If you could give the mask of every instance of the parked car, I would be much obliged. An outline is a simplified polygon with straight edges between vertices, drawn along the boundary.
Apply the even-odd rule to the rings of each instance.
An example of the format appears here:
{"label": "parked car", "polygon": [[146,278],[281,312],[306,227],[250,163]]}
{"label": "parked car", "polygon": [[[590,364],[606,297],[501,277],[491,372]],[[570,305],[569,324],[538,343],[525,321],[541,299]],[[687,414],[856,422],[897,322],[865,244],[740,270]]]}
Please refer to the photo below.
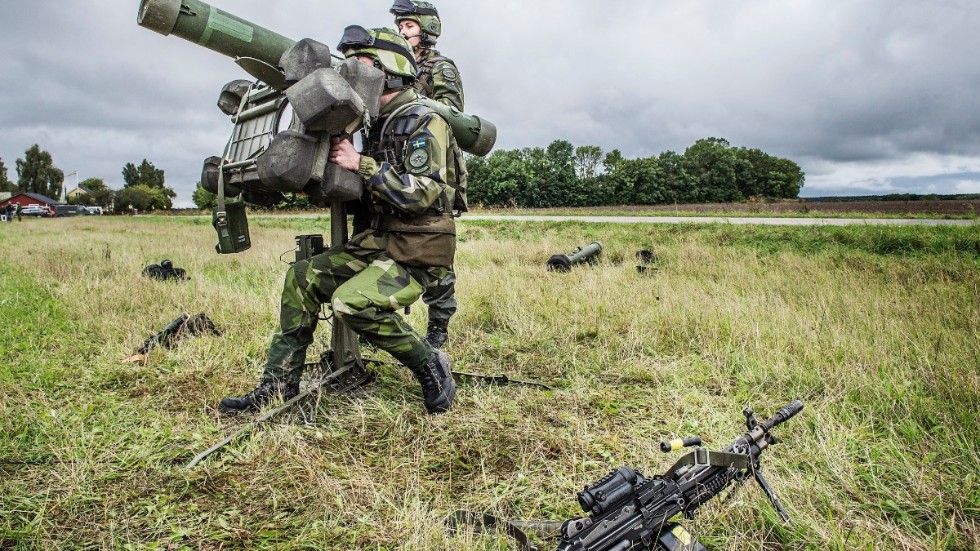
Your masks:
{"label": "parked car", "polygon": [[56,205],[54,212],[56,216],[62,217],[66,216],[87,215],[90,213],[85,206],[79,205]]}
{"label": "parked car", "polygon": [[21,208],[21,214],[24,216],[32,216],[39,217],[48,215],[49,209],[46,208],[39,205],[29,205]]}
{"label": "parked car", "polygon": [[100,206],[88,206],[87,209],[88,213],[94,215],[100,215],[104,214],[103,212],[103,208]]}

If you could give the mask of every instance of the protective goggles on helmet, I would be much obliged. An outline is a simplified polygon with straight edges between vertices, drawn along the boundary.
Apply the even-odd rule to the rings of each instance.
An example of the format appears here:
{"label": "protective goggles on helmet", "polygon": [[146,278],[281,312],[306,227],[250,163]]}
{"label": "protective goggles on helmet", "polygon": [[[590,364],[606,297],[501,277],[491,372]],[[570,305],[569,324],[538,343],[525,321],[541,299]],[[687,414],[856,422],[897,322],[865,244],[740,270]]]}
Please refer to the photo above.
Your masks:
{"label": "protective goggles on helmet", "polygon": [[355,25],[347,26],[337,47],[338,51],[345,52],[350,49],[372,48],[391,51],[405,57],[414,64],[414,56],[411,51],[396,43],[373,36],[365,28]]}
{"label": "protective goggles on helmet", "polygon": [[375,38],[362,26],[352,25],[345,28],[343,35],[337,49],[341,51],[351,48],[366,47],[370,47],[374,46]]}
{"label": "protective goggles on helmet", "polygon": [[397,15],[408,15],[412,14],[423,15],[429,15],[438,16],[438,11],[433,7],[420,7],[416,5],[410,0],[395,0],[390,10],[391,13]]}

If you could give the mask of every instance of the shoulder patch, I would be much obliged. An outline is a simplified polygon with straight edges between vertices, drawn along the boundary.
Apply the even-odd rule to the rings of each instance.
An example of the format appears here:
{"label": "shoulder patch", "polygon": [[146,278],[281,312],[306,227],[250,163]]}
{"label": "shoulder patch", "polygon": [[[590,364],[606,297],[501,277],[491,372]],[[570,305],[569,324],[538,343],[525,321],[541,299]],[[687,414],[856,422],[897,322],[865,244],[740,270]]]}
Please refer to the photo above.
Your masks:
{"label": "shoulder patch", "polygon": [[426,148],[428,144],[426,138],[417,138],[419,139],[412,140],[410,144],[413,150],[417,150]]}
{"label": "shoulder patch", "polygon": [[448,81],[455,81],[457,78],[457,74],[455,70],[447,66],[442,72],[442,76]]}
{"label": "shoulder patch", "polygon": [[409,170],[414,174],[419,174],[424,172],[428,167],[430,157],[426,149],[416,149],[408,157],[407,162]]}

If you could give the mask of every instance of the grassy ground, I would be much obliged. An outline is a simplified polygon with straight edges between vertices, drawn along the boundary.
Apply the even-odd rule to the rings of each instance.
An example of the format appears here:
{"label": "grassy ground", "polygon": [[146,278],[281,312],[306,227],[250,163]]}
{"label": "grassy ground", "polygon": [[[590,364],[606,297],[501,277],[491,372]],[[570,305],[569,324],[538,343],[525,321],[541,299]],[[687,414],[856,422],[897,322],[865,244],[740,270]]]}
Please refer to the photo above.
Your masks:
{"label": "grassy ground", "polygon": [[[271,423],[197,469],[183,468],[190,458],[247,421],[221,417],[214,408],[221,397],[253,387],[278,313],[278,294],[293,235],[325,228],[324,220],[267,218],[252,221],[253,250],[229,258],[213,254],[214,233],[204,218],[93,218],[27,220],[0,228],[0,548],[232,549],[236,548],[501,549],[510,543],[490,537],[448,536],[441,521],[451,510],[468,508],[510,517],[561,520],[578,514],[575,492],[623,463],[654,475],[676,460],[657,451],[660,438],[699,434],[715,449],[740,435],[741,409],[748,405],[764,416],[797,397],[807,410],[780,428],[783,443],[766,452],[769,479],[794,520],[784,526],[758,487],[709,504],[689,527],[709,549],[980,549],[980,431],[976,415],[980,386],[980,227],[744,227],[724,225],[633,226],[463,221],[458,264],[460,308],[447,349],[458,369],[550,383],[556,391],[517,387],[462,386],[454,410],[442,416],[424,416],[417,387],[407,372],[382,355],[378,381],[358,395],[329,398],[299,414]],[[181,312],[206,312],[226,331],[222,337],[194,338],[155,353],[144,367],[118,362]],[[606,248],[601,265],[560,275],[543,270],[548,256],[601,240]],[[151,282],[138,277],[143,266],[168,257],[194,278],[184,283]],[[636,249],[655,249],[661,269],[639,274],[633,256]],[[409,318],[418,328],[425,327],[421,303]]]}

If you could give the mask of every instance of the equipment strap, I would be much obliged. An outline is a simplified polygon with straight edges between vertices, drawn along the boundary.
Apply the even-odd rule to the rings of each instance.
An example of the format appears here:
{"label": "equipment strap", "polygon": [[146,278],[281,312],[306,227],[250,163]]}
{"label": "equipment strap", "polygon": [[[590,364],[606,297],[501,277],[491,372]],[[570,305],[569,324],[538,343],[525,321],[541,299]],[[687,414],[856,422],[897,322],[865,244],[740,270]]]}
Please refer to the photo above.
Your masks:
{"label": "equipment strap", "polygon": [[[219,164],[218,181],[218,199],[217,209],[218,225],[217,230],[220,236],[225,237],[229,235],[226,213],[226,201],[224,179],[224,166],[227,161],[230,148],[235,136],[234,132],[227,141]],[[237,111],[236,116],[240,113],[252,91],[254,85],[250,85],[248,90],[243,94]]]}

